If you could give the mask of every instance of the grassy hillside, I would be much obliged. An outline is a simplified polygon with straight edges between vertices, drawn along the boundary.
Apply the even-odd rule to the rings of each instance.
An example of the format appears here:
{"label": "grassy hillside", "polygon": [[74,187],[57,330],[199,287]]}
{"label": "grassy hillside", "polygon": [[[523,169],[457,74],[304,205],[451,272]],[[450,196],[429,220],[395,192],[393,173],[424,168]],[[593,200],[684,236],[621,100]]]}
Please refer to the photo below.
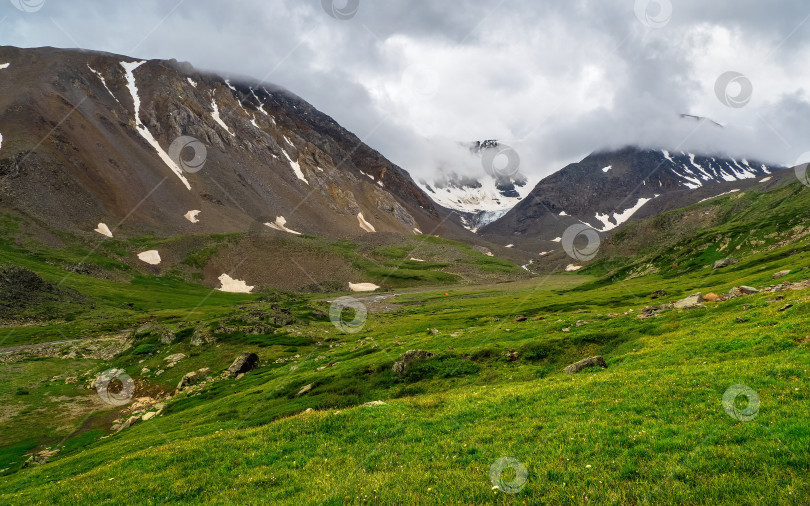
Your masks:
{"label": "grassy hillside", "polygon": [[[253,295],[222,294],[205,289],[180,276],[135,274],[126,282],[76,274],[59,285],[91,299],[60,301],[65,314],[54,320],[2,328],[5,345],[49,341],[44,336],[101,338],[131,328],[108,357],[96,339],[51,354],[39,350],[0,354],[0,415],[5,429],[0,439],[0,502],[12,504],[82,502],[385,503],[720,504],[805,503],[809,495],[810,439],[807,362],[810,288],[750,295],[689,310],[643,311],[698,291],[722,294],[739,285],[760,287],[810,278],[808,242],[794,227],[803,226],[805,189],[783,188],[771,193],[714,201],[620,230],[608,247],[617,249],[584,273],[551,275],[507,283],[447,284],[439,289],[416,285],[395,293],[355,296],[369,314],[358,333],[341,330],[327,316],[335,296],[267,291]],[[613,253],[656,226],[665,233],[708,205],[732,214],[717,222],[698,224],[623,261]],[[92,383],[97,373],[110,367],[126,371],[135,384],[132,403],[116,407],[100,401]],[[387,244],[349,246],[336,244],[328,247],[354,251],[359,262],[374,258],[376,268],[421,270],[409,251]],[[62,270],[7,246],[2,260],[34,270],[44,281],[58,284]],[[161,413],[115,433],[112,429],[146,396],[164,405],[144,409]],[[239,378],[221,374],[241,352],[256,352],[260,366]],[[609,365],[568,376],[561,371],[567,364],[601,354]],[[407,350],[425,350],[435,355],[396,374],[391,367]],[[175,394],[175,387],[186,372],[211,369],[194,388]],[[45,464],[22,467],[32,452],[60,448]],[[735,385],[747,385],[759,398],[739,396],[724,404],[724,395]],[[484,272],[508,265],[472,254],[473,264]],[[737,256],[740,262],[717,271],[705,266],[724,256]],[[421,257],[428,272],[447,272],[438,259]],[[498,476],[498,462],[519,462]],[[186,356],[171,368],[166,358],[179,353]],[[796,216],[772,210],[778,201]],[[74,304],[96,304],[95,309],[73,310]],[[668,295],[653,301],[649,295],[662,289]],[[773,274],[786,268],[792,272],[776,281]],[[465,249],[430,238],[437,246]],[[756,228],[752,222],[778,217]]]}

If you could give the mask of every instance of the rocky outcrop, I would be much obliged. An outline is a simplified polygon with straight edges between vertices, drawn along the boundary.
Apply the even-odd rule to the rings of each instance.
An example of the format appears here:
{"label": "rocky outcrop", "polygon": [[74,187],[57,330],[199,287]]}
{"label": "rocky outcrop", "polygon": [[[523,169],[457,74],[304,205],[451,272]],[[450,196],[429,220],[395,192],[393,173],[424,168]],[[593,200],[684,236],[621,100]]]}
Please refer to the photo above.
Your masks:
{"label": "rocky outcrop", "polygon": [[713,268],[713,270],[715,270],[730,266],[737,262],[737,260],[732,258],[723,258],[725,259],[718,260],[714,263]]}
{"label": "rocky outcrop", "polygon": [[574,374],[579,372],[587,368],[595,367],[608,368],[607,364],[602,356],[594,356],[579,361],[568,366],[563,370],[567,374]]}
{"label": "rocky outcrop", "polygon": [[436,354],[423,350],[409,350],[398,357],[398,360],[393,364],[392,369],[394,373],[400,375],[404,374],[408,367],[412,364],[416,362],[434,357]]}
{"label": "rocky outcrop", "polygon": [[697,293],[673,303],[673,307],[677,309],[690,309],[706,307],[702,303],[704,299],[701,293]]}
{"label": "rocky outcrop", "polygon": [[256,368],[260,358],[254,353],[245,352],[239,355],[226,371],[232,375],[244,374]]}
{"label": "rocky outcrop", "polygon": [[164,358],[164,362],[166,362],[166,367],[174,367],[177,363],[186,358],[186,355],[181,353],[177,353],[168,356]]}

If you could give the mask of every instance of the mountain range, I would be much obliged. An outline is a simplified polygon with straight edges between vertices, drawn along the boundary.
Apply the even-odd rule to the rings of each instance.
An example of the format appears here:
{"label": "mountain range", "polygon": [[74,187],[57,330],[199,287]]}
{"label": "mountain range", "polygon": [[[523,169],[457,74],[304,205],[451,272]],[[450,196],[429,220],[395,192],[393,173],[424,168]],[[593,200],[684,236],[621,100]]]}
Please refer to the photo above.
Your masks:
{"label": "mountain range", "polygon": [[[122,237],[241,233],[273,237],[316,236],[338,240],[383,233],[411,236],[427,234],[464,241],[481,251],[521,263],[560,250],[561,235],[573,224],[582,224],[605,234],[627,222],[769,182],[780,169],[759,161],[635,147],[596,152],[540,180],[536,185],[524,173],[516,153],[494,139],[467,145],[478,166],[471,171],[438,169],[431,181],[418,181],[304,100],[283,88],[244,77],[225,77],[173,60],[142,61],[126,56],[79,50],[1,47],[0,62],[0,209],[34,219],[50,232],[66,231]],[[495,169],[494,157],[506,153],[507,166]],[[154,265],[161,260],[152,253],[140,260]],[[206,277],[212,285],[221,273],[211,272]],[[260,271],[261,259],[249,259]],[[236,268],[235,262],[218,270]]]}

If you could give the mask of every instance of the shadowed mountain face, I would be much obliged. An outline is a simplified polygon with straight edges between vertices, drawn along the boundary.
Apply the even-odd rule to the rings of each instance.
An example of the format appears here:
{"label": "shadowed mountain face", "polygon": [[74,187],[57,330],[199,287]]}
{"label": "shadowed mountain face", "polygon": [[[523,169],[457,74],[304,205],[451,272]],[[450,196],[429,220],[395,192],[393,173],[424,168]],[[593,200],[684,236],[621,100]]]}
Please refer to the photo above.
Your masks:
{"label": "shadowed mountain face", "polygon": [[665,150],[648,150],[628,147],[618,151],[591,154],[580,162],[569,165],[541,181],[528,196],[500,219],[482,228],[479,233],[492,241],[523,243],[530,238],[542,248],[544,242],[547,251],[569,226],[576,223],[584,223],[600,232],[608,232],[629,220],[647,217],[672,209],[680,208],[723,193],[744,190],[749,187],[770,181],[782,167],[772,167],[759,162],[685,153],[671,153]]}
{"label": "shadowed mountain face", "polygon": [[430,233],[466,238],[472,234],[446,218],[448,211],[434,204],[404,170],[400,169],[324,114],[287,90],[245,79],[226,79],[175,61],[136,61],[129,57],[87,51],[1,47],[0,60],[0,206],[39,219],[57,229],[91,233],[102,222],[117,236],[245,232],[271,222],[277,234],[299,233],[345,238],[375,231],[405,234]]}

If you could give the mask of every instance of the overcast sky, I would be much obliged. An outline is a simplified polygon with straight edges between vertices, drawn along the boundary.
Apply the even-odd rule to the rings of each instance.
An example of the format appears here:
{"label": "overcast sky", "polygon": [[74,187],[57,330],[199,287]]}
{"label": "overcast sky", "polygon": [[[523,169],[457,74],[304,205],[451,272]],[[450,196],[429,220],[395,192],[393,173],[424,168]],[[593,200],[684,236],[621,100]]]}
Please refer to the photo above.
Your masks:
{"label": "overcast sky", "polygon": [[[810,148],[810,20],[810,5],[804,0],[639,0],[335,0],[332,9],[329,0],[152,0],[130,1],[92,0],[0,0],[0,44],[27,47],[43,46],[78,47],[119,53],[141,58],[173,58],[225,74],[243,74],[284,86],[316,106],[417,177],[433,172],[437,165],[459,168],[457,142],[498,138],[520,153],[522,172],[543,176],[595,150],[629,144],[705,152],[722,152],[791,165]],[[680,112],[710,117],[727,128],[679,119]]]}

